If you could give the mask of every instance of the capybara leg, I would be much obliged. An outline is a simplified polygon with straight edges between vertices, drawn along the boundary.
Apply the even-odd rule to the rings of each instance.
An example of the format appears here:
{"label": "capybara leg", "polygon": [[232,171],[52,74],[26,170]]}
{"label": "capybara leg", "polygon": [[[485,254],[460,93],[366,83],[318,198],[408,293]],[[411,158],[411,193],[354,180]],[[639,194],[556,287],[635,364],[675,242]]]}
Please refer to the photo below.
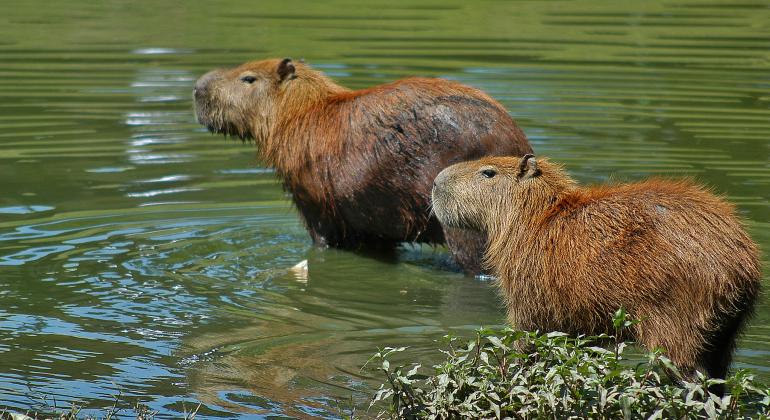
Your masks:
{"label": "capybara leg", "polygon": [[[719,329],[709,337],[708,347],[703,354],[701,360],[701,364],[706,373],[709,377],[723,379],[727,377],[732,360],[737,338],[743,326],[748,315],[744,310],[736,315],[732,315],[721,324]],[[724,392],[724,385],[715,385],[709,388],[711,392],[721,396]]]}
{"label": "capybara leg", "polygon": [[486,235],[480,232],[464,229],[444,226],[444,233],[447,246],[452,256],[463,272],[469,275],[474,275],[482,273],[482,260],[486,245]]}
{"label": "capybara leg", "polygon": [[326,248],[330,247],[335,248],[343,248],[347,245],[343,241],[343,235],[341,235],[339,229],[332,221],[327,218],[323,218],[316,215],[313,219],[313,224],[309,223],[307,218],[301,213],[300,215],[313,242],[317,246],[321,248]]}
{"label": "capybara leg", "polygon": [[312,230],[309,231],[309,232],[314,245],[315,245],[321,248],[326,248],[329,246],[328,241],[325,236]]}
{"label": "capybara leg", "polygon": [[694,335],[686,322],[676,322],[684,320],[667,314],[657,313],[638,325],[635,334],[639,342],[650,351],[657,348],[662,348],[666,357],[670,359],[676,367],[681,377],[668,370],[666,372],[672,380],[679,382],[681,380],[692,382],[698,382],[697,371],[699,367],[699,349],[703,340],[702,336]]}
{"label": "capybara leg", "polygon": [[[711,347],[704,351],[699,364],[698,370],[711,378],[723,379],[727,376],[732,360],[732,355],[734,348],[736,334],[728,335],[724,336],[714,336],[714,341],[708,344]],[[723,396],[725,391],[724,384],[716,384],[709,387],[710,392],[719,396]],[[695,376],[694,378],[687,378],[692,381],[698,380]]]}
{"label": "capybara leg", "polygon": [[325,225],[319,224],[316,226],[312,226],[306,225],[309,233],[314,245],[320,248],[355,248],[344,242],[336,230],[328,228],[331,225]]}
{"label": "capybara leg", "polygon": [[709,377],[723,379],[726,377],[732,360],[732,353],[734,345],[734,337],[729,337],[726,341],[713,343],[713,347],[705,352],[702,363],[703,368]]}

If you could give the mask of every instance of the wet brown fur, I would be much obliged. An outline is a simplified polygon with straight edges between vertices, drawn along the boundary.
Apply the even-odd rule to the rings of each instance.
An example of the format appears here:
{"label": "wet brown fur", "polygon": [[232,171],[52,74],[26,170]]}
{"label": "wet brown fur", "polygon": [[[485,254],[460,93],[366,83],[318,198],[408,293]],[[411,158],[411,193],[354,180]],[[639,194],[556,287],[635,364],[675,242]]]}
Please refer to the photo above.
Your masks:
{"label": "wet brown fur", "polygon": [[[451,166],[438,175],[433,193],[434,210],[443,224],[487,230],[489,239],[485,261],[497,277],[507,304],[508,318],[515,327],[532,330],[559,330],[574,334],[612,333],[611,315],[623,305],[633,317],[645,320],[632,329],[633,338],[649,349],[662,347],[678,366],[691,374],[698,368],[713,377],[723,378],[727,373],[737,337],[753,310],[761,282],[758,250],[736,216],[733,206],[688,180],[652,179],[637,183],[581,187],[560,168],[546,159],[490,158]],[[495,171],[493,178],[484,177],[482,170]]]}
{"label": "wet brown fur", "polygon": [[[302,63],[278,60],[265,60],[247,63],[233,69],[212,71],[199,79],[194,92],[198,120],[212,131],[255,140],[266,164],[274,167],[290,192],[315,243],[336,247],[353,248],[371,247],[391,248],[404,241],[444,243],[445,236],[440,224],[429,212],[431,182],[437,173],[452,163],[497,155],[522,155],[531,151],[525,136],[501,105],[477,89],[442,79],[410,78],[362,90],[350,90],[338,85],[321,73]],[[450,249],[466,271],[477,271],[484,241],[482,234],[449,228],[447,235]],[[243,83],[243,77],[254,77],[253,83]]]}

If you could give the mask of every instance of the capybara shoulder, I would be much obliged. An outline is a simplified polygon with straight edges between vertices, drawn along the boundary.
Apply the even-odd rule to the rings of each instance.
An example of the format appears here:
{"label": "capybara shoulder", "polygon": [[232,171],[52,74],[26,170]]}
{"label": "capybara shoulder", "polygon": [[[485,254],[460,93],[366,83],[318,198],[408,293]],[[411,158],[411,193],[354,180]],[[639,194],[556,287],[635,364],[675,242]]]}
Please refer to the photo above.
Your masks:
{"label": "capybara shoulder", "polygon": [[477,233],[448,228],[447,234],[429,211],[431,182],[441,169],[451,164],[487,156],[522,155],[532,151],[525,136],[501,104],[477,89],[449,80],[412,77],[361,90],[346,89],[308,65],[287,59],[273,59],[246,63],[233,69],[214,70],[201,77],[195,84],[194,95],[198,120],[212,131],[255,141],[266,164],[274,167],[289,191],[315,242],[336,247],[392,247],[403,241],[442,243],[447,239],[449,248],[469,272],[478,269],[482,239]]}
{"label": "capybara shoulder", "polygon": [[736,338],[753,309],[760,287],[760,267],[757,247],[746,232],[731,205],[690,180],[652,179],[636,183],[581,187],[557,164],[528,155],[521,158],[489,158],[456,164],[439,173],[433,187],[433,209],[445,225],[483,230],[489,234],[485,261],[497,276],[507,302],[509,319],[518,328],[559,330],[577,334],[611,333],[610,315],[621,306],[643,321],[634,331],[638,341],[651,349],[662,346],[685,371],[701,368],[713,377],[725,377]]}

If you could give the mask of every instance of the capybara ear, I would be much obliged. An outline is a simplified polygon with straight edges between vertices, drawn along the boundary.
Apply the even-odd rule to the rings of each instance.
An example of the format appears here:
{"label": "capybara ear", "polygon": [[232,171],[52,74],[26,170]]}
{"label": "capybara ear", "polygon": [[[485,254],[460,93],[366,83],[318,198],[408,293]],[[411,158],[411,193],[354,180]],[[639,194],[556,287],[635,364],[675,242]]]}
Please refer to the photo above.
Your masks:
{"label": "capybara ear", "polygon": [[295,78],[295,70],[296,70],[291,58],[284,58],[279,64],[278,69],[277,67],[277,72],[281,81],[291,78]]}
{"label": "capybara ear", "polygon": [[518,170],[517,177],[519,180],[523,180],[531,178],[537,176],[541,173],[538,167],[537,162],[533,154],[525,154],[521,159]]}

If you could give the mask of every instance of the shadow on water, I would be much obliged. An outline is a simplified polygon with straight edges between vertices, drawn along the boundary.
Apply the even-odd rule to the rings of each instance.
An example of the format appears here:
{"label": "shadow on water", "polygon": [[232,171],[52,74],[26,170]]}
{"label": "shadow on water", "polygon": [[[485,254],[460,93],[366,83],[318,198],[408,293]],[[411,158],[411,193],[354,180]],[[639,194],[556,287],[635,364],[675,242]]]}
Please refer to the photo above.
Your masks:
{"label": "shadow on water", "polygon": [[[492,285],[447,271],[444,248],[405,247],[394,254],[369,255],[313,248],[274,173],[257,162],[253,146],[210,135],[193,120],[190,90],[195,78],[212,68],[268,56],[300,56],[350,88],[361,88],[411,75],[445,77],[480,87],[502,102],[526,131],[536,151],[564,164],[580,181],[633,180],[652,175],[691,176],[733,200],[761,248],[770,250],[770,31],[770,9],[762,2],[538,2],[395,2],[378,4],[294,2],[284,4],[231,1],[227,5],[173,1],[161,11],[154,3],[28,2],[0,6],[0,258],[0,406],[42,409],[54,396],[60,406],[77,401],[91,408],[110,405],[115,392],[143,401],[166,416],[178,415],[202,400],[201,416],[263,415],[334,416],[334,401],[352,396],[362,404],[376,384],[371,371],[359,369],[378,347],[408,345],[425,366],[435,359],[436,340],[448,333],[469,334],[476,326],[501,323],[504,315]],[[765,299],[738,349],[735,366],[753,368],[761,378],[770,380],[770,307]],[[306,275],[289,269],[303,259],[309,263]]]}

